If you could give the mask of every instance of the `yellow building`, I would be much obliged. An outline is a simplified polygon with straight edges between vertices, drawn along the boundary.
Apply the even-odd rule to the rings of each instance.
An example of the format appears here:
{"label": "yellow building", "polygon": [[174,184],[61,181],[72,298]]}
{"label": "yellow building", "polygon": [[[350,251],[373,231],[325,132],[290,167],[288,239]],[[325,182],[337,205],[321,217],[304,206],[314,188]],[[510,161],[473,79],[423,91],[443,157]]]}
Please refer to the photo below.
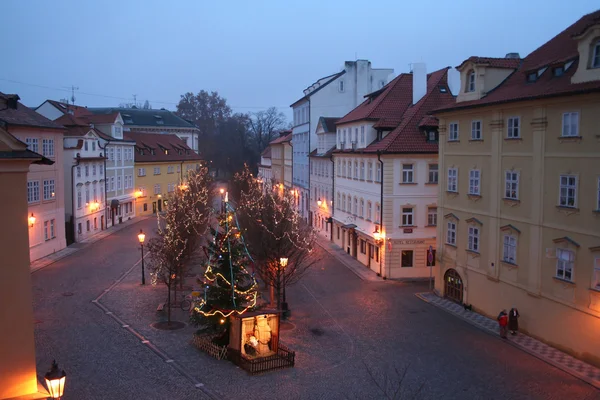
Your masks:
{"label": "yellow building", "polygon": [[175,135],[133,132],[125,133],[125,139],[136,141],[135,152],[135,181],[134,186],[136,190],[136,215],[148,215],[163,211],[165,201],[169,193],[174,192],[179,184],[185,181],[187,172],[199,168],[202,162],[200,156],[193,151],[185,142]]}
{"label": "yellow building", "polygon": [[476,310],[494,318],[503,309],[517,308],[520,313],[520,329],[552,345],[600,367],[600,130],[600,10],[584,17],[522,60],[513,52],[505,58],[471,57],[458,67],[461,75],[461,88],[455,103],[435,112],[440,122],[439,161],[440,179],[438,203],[437,256],[441,266],[435,289],[448,298],[472,306]]}

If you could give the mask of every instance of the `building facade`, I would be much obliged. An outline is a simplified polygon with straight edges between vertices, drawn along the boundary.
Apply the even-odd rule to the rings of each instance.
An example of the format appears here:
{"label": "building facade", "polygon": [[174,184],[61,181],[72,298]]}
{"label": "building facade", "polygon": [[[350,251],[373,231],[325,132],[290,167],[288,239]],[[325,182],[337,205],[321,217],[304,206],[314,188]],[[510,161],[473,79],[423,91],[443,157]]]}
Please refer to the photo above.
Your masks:
{"label": "building facade", "polygon": [[493,317],[502,309],[518,308],[521,315],[519,327],[529,334],[596,365],[600,365],[600,349],[597,335],[600,324],[600,165],[600,138],[597,128],[600,123],[600,11],[585,16],[522,60],[471,57],[458,67],[461,72],[461,91],[455,103],[435,112],[440,120],[440,178],[438,206],[438,255],[440,269],[435,289],[444,296]]}
{"label": "building facade", "polygon": [[437,159],[438,141],[438,121],[430,115],[432,110],[454,99],[447,82],[448,68],[427,75],[424,64],[413,64],[413,72],[400,75],[380,90],[368,95],[366,101],[336,123],[336,149],[333,153],[335,168],[334,242],[359,261],[384,278],[399,279],[426,278],[434,274],[435,265],[438,165]]}
{"label": "building facade", "polygon": [[263,183],[265,188],[270,188],[272,184],[272,170],[271,147],[269,144],[261,154],[261,158],[260,162],[258,166],[258,174],[257,178]]}
{"label": "building facade", "polygon": [[342,72],[321,78],[304,90],[303,97],[291,105],[293,109],[293,128],[292,137],[293,159],[293,181],[294,189],[299,195],[298,208],[301,215],[308,221],[310,220],[310,191],[309,154],[317,148],[318,144],[317,133],[317,125],[321,117],[338,117],[344,115],[363,102],[364,96],[385,86],[390,81],[394,69],[375,69],[371,67],[371,62],[367,60],[346,61]]}
{"label": "building facade", "polygon": [[126,132],[124,139],[136,142],[134,155],[135,163],[135,173],[136,215],[141,216],[155,214],[164,210],[164,203],[168,200],[168,195],[178,189],[179,185],[185,182],[187,173],[191,170],[196,170],[203,164],[200,156],[191,149],[185,142],[175,135],[138,132]]}
{"label": "building facade", "polygon": [[62,126],[51,121],[15,100],[18,96],[13,97],[9,102],[9,96],[0,93],[0,100],[8,105],[0,108],[0,121],[9,133],[26,144],[31,151],[42,155],[55,162],[51,165],[41,164],[34,164],[30,166],[27,183],[28,216],[33,218],[29,231],[30,260],[33,261],[66,248],[65,225],[65,210],[64,183],[62,167],[64,157],[62,144],[64,130]]}

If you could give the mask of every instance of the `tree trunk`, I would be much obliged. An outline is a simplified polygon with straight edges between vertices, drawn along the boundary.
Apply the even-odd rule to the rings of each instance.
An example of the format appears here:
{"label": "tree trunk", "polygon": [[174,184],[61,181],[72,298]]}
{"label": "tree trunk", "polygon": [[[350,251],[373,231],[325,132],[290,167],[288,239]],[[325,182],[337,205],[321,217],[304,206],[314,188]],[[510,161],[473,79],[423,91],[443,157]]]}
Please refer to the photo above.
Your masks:
{"label": "tree trunk", "polygon": [[171,321],[171,282],[169,282],[167,286],[168,286],[168,291],[167,308],[168,324],[170,327]]}
{"label": "tree trunk", "polygon": [[275,294],[274,285],[271,284],[270,287],[270,307],[273,308],[275,307]]}

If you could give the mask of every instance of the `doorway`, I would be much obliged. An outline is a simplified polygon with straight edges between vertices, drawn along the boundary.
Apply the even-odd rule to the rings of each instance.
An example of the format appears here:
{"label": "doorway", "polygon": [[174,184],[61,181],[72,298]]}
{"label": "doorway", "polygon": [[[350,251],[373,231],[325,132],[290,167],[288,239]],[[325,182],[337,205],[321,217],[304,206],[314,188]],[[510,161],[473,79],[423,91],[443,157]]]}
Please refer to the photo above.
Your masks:
{"label": "doorway", "polygon": [[450,269],[445,272],[444,278],[444,296],[450,300],[462,304],[463,300],[463,283],[461,278],[455,269]]}
{"label": "doorway", "polygon": [[158,202],[158,211],[161,212],[162,210],[162,200],[159,199]]}
{"label": "doorway", "polygon": [[152,210],[153,214],[156,214],[157,210],[157,203],[155,202],[152,203],[153,211]]}

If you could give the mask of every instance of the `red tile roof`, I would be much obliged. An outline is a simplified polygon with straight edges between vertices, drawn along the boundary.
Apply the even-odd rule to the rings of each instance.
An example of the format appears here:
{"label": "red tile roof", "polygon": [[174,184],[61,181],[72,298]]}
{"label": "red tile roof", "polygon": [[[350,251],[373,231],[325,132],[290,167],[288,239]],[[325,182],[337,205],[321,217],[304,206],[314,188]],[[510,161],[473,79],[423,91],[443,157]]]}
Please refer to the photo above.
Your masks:
{"label": "red tile roof", "polygon": [[366,96],[367,100],[351,111],[338,121],[337,125],[363,120],[398,119],[412,103],[412,74],[401,74],[381,89]]}
{"label": "red tile roof", "polygon": [[[20,98],[16,95],[8,95],[0,92],[0,120],[11,126],[23,126],[56,129],[63,130],[64,128],[28,107],[17,101]],[[16,108],[9,107],[7,103],[12,102],[16,103]]]}
{"label": "red tile roof", "polygon": [[271,147],[269,146],[268,145],[262,153],[261,152],[261,157],[267,158],[271,158]]}
{"label": "red tile roof", "polygon": [[[570,79],[578,68],[579,56],[576,40],[572,37],[584,31],[591,25],[600,23],[600,10],[593,13],[586,15],[527,56],[518,69],[514,72],[502,83],[481,99],[452,104],[435,111],[445,111],[516,101],[600,91],[600,81],[593,81],[573,84]],[[559,65],[563,66],[566,61],[575,61],[562,75],[557,77],[553,75],[553,67]],[[527,82],[527,73],[536,72],[544,67],[549,67],[538,78],[535,82]]]}
{"label": "red tile roof", "polygon": [[84,117],[76,117],[71,114],[64,114],[64,115],[55,120],[54,122],[61,125],[66,129],[65,136],[85,136],[89,131],[93,130],[95,134],[104,139],[109,141],[113,141],[117,140],[110,136],[105,134],[97,129],[91,127]]}
{"label": "red tile roof", "polygon": [[475,64],[484,64],[487,66],[497,68],[506,68],[513,69],[517,69],[522,60],[521,58],[502,58],[482,57],[472,56],[455,68],[460,69],[466,62],[471,62]]}
{"label": "red tile roof", "polygon": [[[190,148],[187,145],[184,141],[175,135],[171,134],[163,134],[140,132],[125,132],[125,139],[136,141],[135,162],[159,162],[182,161],[200,161],[203,159]],[[144,154],[141,154],[142,149]]]}
{"label": "red tile roof", "polygon": [[73,115],[79,116],[82,115],[86,115],[93,114],[85,107],[79,106],[61,102],[52,100],[46,100],[64,114],[67,114],[69,110],[73,112]]}
{"label": "red tile roof", "polygon": [[282,136],[270,142],[270,145],[277,144],[279,144],[291,141],[292,139],[292,133],[289,133],[289,134]]}

